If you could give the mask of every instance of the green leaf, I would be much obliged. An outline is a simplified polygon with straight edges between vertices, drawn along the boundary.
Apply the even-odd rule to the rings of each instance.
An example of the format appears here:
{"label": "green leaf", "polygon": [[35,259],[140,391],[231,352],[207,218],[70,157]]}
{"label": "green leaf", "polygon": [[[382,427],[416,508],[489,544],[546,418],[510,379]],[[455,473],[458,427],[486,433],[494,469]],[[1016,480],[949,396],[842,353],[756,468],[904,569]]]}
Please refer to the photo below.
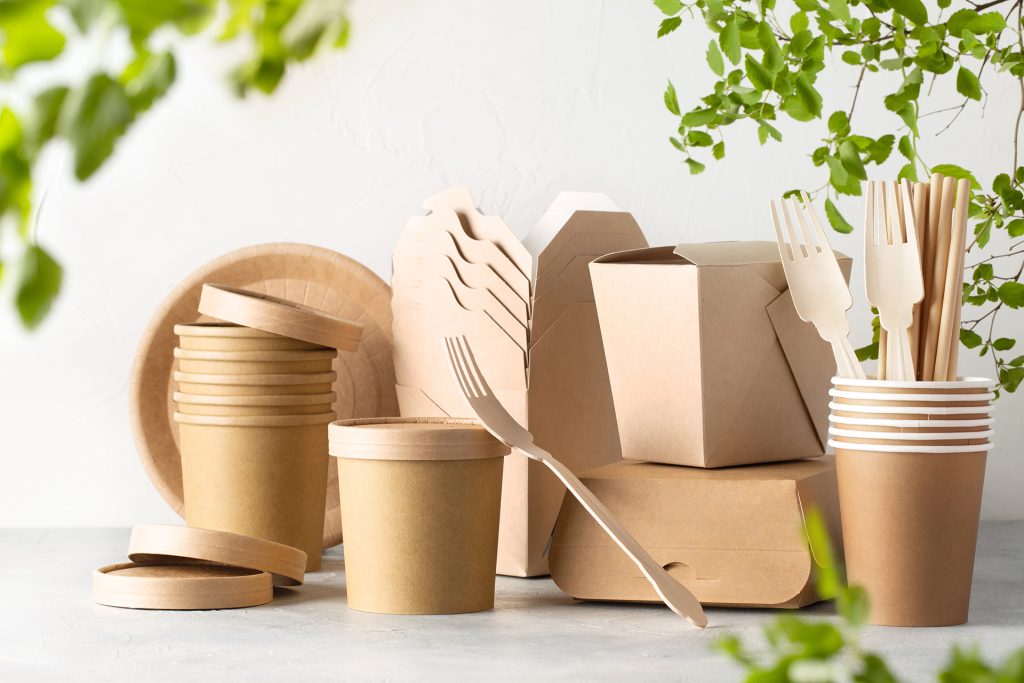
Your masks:
{"label": "green leaf", "polygon": [[845,23],[848,23],[851,19],[849,5],[847,0],[829,0],[828,3],[829,9],[833,16]]}
{"label": "green leaf", "polygon": [[120,83],[105,74],[100,73],[92,76],[85,85],[71,92],[63,110],[60,124],[63,134],[73,146],[75,154],[75,175],[81,181],[91,176],[112,153],[116,141],[125,131],[133,118],[131,104]]}
{"label": "green leaf", "polygon": [[928,20],[928,15],[926,7],[921,0],[888,0],[888,3],[895,12],[908,19],[918,25],[926,24]]}
{"label": "green leaf", "polygon": [[820,116],[822,105],[822,99],[820,95],[811,83],[806,74],[801,73],[796,79],[794,85],[794,94],[784,99],[782,105],[783,110],[797,121],[809,121]]}
{"label": "green leaf", "polygon": [[973,272],[972,279],[974,282],[983,281],[990,281],[994,275],[994,269],[991,263],[982,263],[975,267]]}
{"label": "green leaf", "polygon": [[817,587],[821,597],[826,598],[834,597],[840,592],[842,583],[829,535],[828,529],[820,510],[812,506],[806,513],[804,523],[809,548],[813,558],[818,567],[817,578]]}
{"label": "green leaf", "polygon": [[780,131],[763,120],[759,120],[758,123],[758,135],[760,144],[764,145],[769,137],[777,141],[782,141],[782,135]]}
{"label": "green leaf", "polygon": [[976,190],[982,189],[980,184],[971,172],[959,166],[952,164],[939,164],[931,168],[931,172],[958,179],[970,179],[972,188]]}
{"label": "green leaf", "polygon": [[10,212],[24,231],[26,227],[31,207],[31,168],[26,152],[26,140],[22,125],[16,114],[10,108],[4,107],[0,112],[0,218],[4,217]]}
{"label": "green leaf", "polygon": [[741,55],[740,31],[738,21],[735,16],[731,16],[726,22],[719,36],[719,43],[722,50],[731,63],[735,65],[739,63]]}
{"label": "green leaf", "polygon": [[722,54],[714,40],[709,42],[709,43],[706,53],[706,59],[709,66],[714,73],[720,77],[724,75],[724,63]]}
{"label": "green leaf", "polygon": [[1024,219],[1017,218],[1009,222],[1006,227],[1008,234],[1012,237],[1017,237],[1024,236]]}
{"label": "green leaf", "polygon": [[853,142],[847,140],[839,145],[839,157],[845,169],[853,176],[861,180],[866,180],[867,176],[860,154],[856,146]]}
{"label": "green leaf", "polygon": [[683,7],[681,0],[653,0],[654,5],[666,16],[671,16],[679,13]]}
{"label": "green leaf", "polygon": [[1007,306],[1011,308],[1019,308],[1024,307],[1024,283],[1012,281],[1008,281],[1003,283],[999,286],[997,291],[999,300]]}
{"label": "green leaf", "polygon": [[725,155],[725,146],[724,141],[720,141],[713,146],[712,151],[713,157],[717,160],[721,160]]}
{"label": "green leaf", "polygon": [[136,113],[149,109],[154,101],[166,94],[176,77],[176,64],[173,54],[167,52],[157,55],[142,52],[123,72],[120,79],[132,107]]}
{"label": "green leaf", "polygon": [[762,63],[766,70],[773,74],[780,72],[785,67],[784,55],[777,41],[771,28],[767,22],[763,21],[758,25],[757,32],[757,41],[764,54]]}
{"label": "green leaf", "polygon": [[26,133],[26,138],[33,154],[37,154],[44,144],[55,136],[62,108],[69,90],[66,86],[55,86],[37,94],[35,99],[31,118]]}
{"label": "green leaf", "polygon": [[981,336],[972,330],[964,329],[960,329],[960,342],[966,347],[971,349],[976,348],[982,344],[983,340]]}
{"label": "green leaf", "polygon": [[687,158],[685,162],[689,168],[691,175],[695,175],[700,173],[705,170],[705,165],[691,158]]}
{"label": "green leaf", "polygon": [[957,74],[956,83],[957,91],[966,97],[975,100],[981,100],[982,92],[980,81],[977,75],[962,65]]}
{"label": "green leaf", "polygon": [[826,198],[825,203],[825,210],[826,216],[834,230],[839,233],[848,234],[853,232],[853,227],[841,214],[831,199]]}
{"label": "green leaf", "polygon": [[52,60],[62,53],[65,43],[65,36],[48,22],[46,13],[54,3],[50,1],[29,0],[20,2],[10,2],[0,15],[0,32],[2,32],[2,53],[4,65],[13,70],[27,63]]}
{"label": "green leaf", "polygon": [[676,30],[682,23],[682,18],[677,16],[678,17],[670,17],[663,20],[660,24],[657,33],[657,37],[660,38],[669,34]]}
{"label": "green leaf", "polygon": [[767,70],[748,53],[744,59],[745,71],[751,83],[757,90],[764,91],[770,90],[772,83],[772,76]]}
{"label": "green leaf", "polygon": [[1016,343],[1016,339],[1001,337],[993,341],[993,348],[998,351],[1006,351],[1012,349]]}
{"label": "green leaf", "polygon": [[666,107],[673,115],[677,116],[681,115],[676,91],[671,81],[669,81],[664,94],[664,102]]}
{"label": "green leaf", "polygon": [[827,123],[830,132],[839,136],[843,136],[849,133],[850,130],[848,117],[846,113],[842,111],[835,111],[830,116]]}
{"label": "green leaf", "polygon": [[870,609],[869,599],[866,591],[861,586],[851,586],[839,594],[837,601],[837,610],[847,624],[855,629],[861,629],[867,622]]}
{"label": "green leaf", "polygon": [[15,303],[23,324],[29,329],[35,329],[45,318],[61,288],[63,275],[60,265],[39,245],[29,245],[22,259],[22,268],[17,289]]}
{"label": "green leaf", "polygon": [[142,41],[155,31],[168,25],[173,26],[186,35],[194,34],[202,30],[213,19],[217,0],[116,0],[125,23],[136,42]]}
{"label": "green leaf", "polygon": [[717,115],[715,111],[711,109],[695,109],[683,115],[681,122],[684,127],[696,127],[706,125],[714,121]]}
{"label": "green leaf", "polygon": [[790,26],[791,32],[795,35],[808,29],[809,21],[806,12],[801,11],[793,14],[790,19]]}
{"label": "green leaf", "polygon": [[691,145],[697,147],[707,147],[712,146],[713,142],[711,135],[704,131],[698,130],[690,130],[687,135],[687,142]]}

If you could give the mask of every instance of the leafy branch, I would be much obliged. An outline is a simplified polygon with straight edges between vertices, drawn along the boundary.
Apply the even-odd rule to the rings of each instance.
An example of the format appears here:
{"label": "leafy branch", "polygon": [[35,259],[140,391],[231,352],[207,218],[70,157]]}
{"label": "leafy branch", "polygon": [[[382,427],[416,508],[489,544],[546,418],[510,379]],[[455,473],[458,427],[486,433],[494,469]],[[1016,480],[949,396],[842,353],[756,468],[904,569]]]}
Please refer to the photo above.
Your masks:
{"label": "leafy branch", "polygon": [[[33,171],[45,149],[60,140],[72,148],[74,176],[81,182],[91,178],[110,157],[121,138],[172,87],[178,71],[175,50],[182,40],[207,32],[221,42],[242,41],[250,47],[250,55],[230,76],[234,91],[241,96],[252,90],[274,93],[290,64],[307,60],[319,50],[344,47],[350,30],[344,0],[173,0],[5,0],[0,3],[0,77],[5,83],[5,99],[0,105],[0,245],[5,232],[14,230],[18,237],[14,254],[0,253],[0,286],[14,278],[14,301],[23,324],[32,329],[43,321],[62,286],[62,268],[31,232],[35,207]],[[129,60],[115,66],[96,62],[83,82],[65,82],[32,92],[20,77],[27,67],[55,71],[69,43],[94,40],[105,46],[124,41],[129,47]],[[43,77],[35,82],[54,82]]]}
{"label": "leafy branch", "polygon": [[[684,112],[675,83],[669,82],[664,95],[665,106],[679,121],[670,141],[692,173],[702,173],[708,160],[725,158],[727,129],[737,123],[752,126],[761,145],[783,141],[777,123],[781,117],[807,124],[823,120],[822,136],[808,157],[823,176],[822,187],[810,194],[823,194],[825,214],[834,229],[847,234],[854,229],[835,204],[839,195],[859,196],[869,169],[886,163],[895,152],[903,160],[897,178],[917,181],[935,173],[972,180],[970,215],[975,224],[971,252],[985,251],[995,230],[1012,239],[1024,237],[1024,168],[1019,165],[1019,129],[1024,110],[1024,44],[1021,0],[968,1],[954,10],[951,0],[939,0],[929,9],[922,0],[796,0],[783,3],[784,18],[776,0],[653,0],[663,16],[657,36],[669,36],[689,17],[702,20],[712,35],[705,51],[707,66],[716,79],[711,91],[697,98],[698,104]],[[968,169],[949,163],[930,165],[922,158],[919,121],[942,113],[950,116],[939,134],[950,128],[970,105],[984,105],[983,78],[1014,78],[1022,96],[1012,135],[1013,157],[1009,172],[994,176],[987,192]],[[1012,393],[1024,380],[1024,356],[1008,356],[1017,340],[998,334],[998,317],[1009,309],[1024,308],[1024,251],[1019,241],[971,266],[964,286],[965,304],[983,309],[978,316],[963,323],[962,344],[992,358],[1002,389]],[[899,85],[881,101],[893,118],[891,131],[873,138],[857,129],[857,112],[865,80],[883,71],[900,74]],[[817,83],[829,55],[858,69],[848,104],[827,108]],[[964,101],[955,107],[923,113],[921,104],[939,79],[953,81]],[[878,358],[877,320],[872,344],[858,350],[861,359]]]}

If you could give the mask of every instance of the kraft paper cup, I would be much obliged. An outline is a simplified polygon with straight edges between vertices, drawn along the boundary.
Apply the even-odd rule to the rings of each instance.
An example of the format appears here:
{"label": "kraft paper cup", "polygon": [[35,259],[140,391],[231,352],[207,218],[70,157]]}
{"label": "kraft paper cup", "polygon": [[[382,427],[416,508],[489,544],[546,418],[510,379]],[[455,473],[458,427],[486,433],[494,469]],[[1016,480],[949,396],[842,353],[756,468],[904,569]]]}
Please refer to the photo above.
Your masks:
{"label": "kraft paper cup", "polygon": [[185,414],[234,416],[257,415],[303,415],[322,414],[332,412],[332,405],[337,395],[333,393],[301,395],[241,396],[209,396],[174,392],[173,397],[179,412]]}
{"label": "kraft paper cup", "polygon": [[838,389],[866,393],[900,394],[983,394],[991,392],[996,384],[992,379],[971,377],[950,381],[902,381],[833,377],[833,385]]}
{"label": "kraft paper cup", "polygon": [[179,348],[191,350],[232,351],[253,351],[322,350],[328,348],[316,344],[230,323],[218,322],[206,322],[202,323],[180,324],[174,326],[174,333],[179,336]]}
{"label": "kraft paper cup", "polygon": [[334,349],[310,351],[259,351],[243,352],[187,350],[178,347],[173,350],[180,372],[191,373],[248,375],[310,373],[320,373],[330,371],[337,353]]}
{"label": "kraft paper cup", "polygon": [[828,443],[835,448],[847,572],[850,583],[863,586],[871,599],[870,624],[896,626],[943,626],[967,622],[986,458],[990,444],[937,446],[853,444],[835,437]]}
{"label": "kraft paper cup", "polygon": [[229,532],[266,539],[301,549],[307,553],[306,571],[317,571],[321,563],[327,470],[327,424],[335,417],[333,413],[298,416],[221,417],[179,414],[173,415],[179,429],[186,522],[189,526]]}
{"label": "kraft paper cup", "polygon": [[213,375],[202,373],[185,373],[177,370],[174,375],[179,390],[183,393],[211,396],[257,396],[325,394],[331,392],[337,376],[335,372],[295,374],[282,373],[266,375]]}
{"label": "kraft paper cup", "polygon": [[334,422],[330,427],[330,455],[338,457],[348,604],[354,610],[392,614],[448,614],[481,611],[493,608],[503,457],[510,451],[474,421],[448,418],[376,418]]}
{"label": "kraft paper cup", "polygon": [[867,432],[877,432],[881,434],[892,433],[904,433],[908,434],[921,433],[933,434],[942,433],[972,433],[991,429],[994,422],[993,418],[962,420],[930,420],[896,419],[885,417],[872,417],[840,415],[833,413],[829,417],[830,426],[840,429],[849,430],[857,430]]}
{"label": "kraft paper cup", "polygon": [[833,401],[829,403],[829,408],[833,416],[850,418],[929,421],[978,420],[987,419],[989,415],[988,406],[979,407],[975,406],[911,406],[887,407],[856,405],[846,404]]}

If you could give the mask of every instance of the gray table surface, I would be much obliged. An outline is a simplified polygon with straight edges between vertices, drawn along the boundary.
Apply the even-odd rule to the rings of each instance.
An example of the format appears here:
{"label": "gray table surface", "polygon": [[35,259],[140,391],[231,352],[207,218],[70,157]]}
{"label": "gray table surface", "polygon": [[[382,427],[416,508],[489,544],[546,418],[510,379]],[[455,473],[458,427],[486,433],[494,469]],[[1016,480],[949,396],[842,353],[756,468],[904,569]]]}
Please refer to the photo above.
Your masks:
{"label": "gray table surface", "polygon": [[[760,628],[775,611],[709,609],[712,628],[696,631],[661,606],[578,603],[558,591],[550,579],[516,579],[499,577],[494,611],[460,616],[398,617],[360,613],[346,609],[342,555],[338,548],[328,553],[323,571],[309,575],[307,584],[297,589],[279,589],[272,604],[249,609],[202,612],[137,611],[100,606],[91,602],[90,575],[95,567],[124,560],[129,533],[126,529],[0,530],[0,680],[159,681],[244,680],[248,681],[317,680],[739,680],[741,672],[712,649],[713,641],[729,632],[751,640],[760,638]],[[864,645],[889,655],[895,670],[908,681],[933,680],[952,643],[977,644],[988,657],[1001,657],[1024,644],[1024,521],[982,524],[969,624],[941,629],[868,628]],[[832,607],[826,603],[802,612],[832,619]]]}

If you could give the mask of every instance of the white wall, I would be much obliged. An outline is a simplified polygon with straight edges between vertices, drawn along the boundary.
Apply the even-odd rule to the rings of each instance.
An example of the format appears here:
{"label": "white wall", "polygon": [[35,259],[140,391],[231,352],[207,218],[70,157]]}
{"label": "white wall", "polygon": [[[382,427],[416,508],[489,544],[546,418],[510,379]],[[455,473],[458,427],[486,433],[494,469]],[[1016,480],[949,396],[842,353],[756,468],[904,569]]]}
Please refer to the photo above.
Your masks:
{"label": "white wall", "polygon": [[[66,289],[48,322],[32,336],[19,331],[4,301],[0,318],[0,525],[123,525],[174,520],[135,456],[127,413],[127,385],[134,349],[152,310],[181,278],[209,259],[239,246],[268,241],[304,241],[342,251],[388,277],[390,252],[407,217],[418,212],[422,198],[451,183],[468,183],[484,211],[500,213],[521,236],[559,190],[603,191],[636,216],[653,244],[725,239],[771,239],[765,202],[786,188],[821,184],[805,157],[823,132],[824,123],[792,130],[786,144],[760,148],[751,129],[728,131],[728,158],[692,178],[666,140],[674,125],[660,100],[667,77],[673,77],[686,107],[708,83],[702,55],[708,38],[698,25],[656,42],[658,12],[643,2],[386,2],[355,0],[351,48],[293,71],[275,98],[234,101],[221,80],[231,61],[223,49],[195,45],[183,51],[179,79],[168,99],[131,132],[111,163],[85,187],[70,180],[66,150],[49,156],[37,184],[48,193],[39,233],[67,267]],[[1017,91],[1007,83],[991,91],[985,118],[969,111],[953,131],[926,141],[926,159],[977,165],[989,174],[1007,166]],[[993,518],[1024,518],[1024,464],[1019,459],[1021,396],[998,404],[998,445],[990,459],[984,514]],[[839,64],[826,91],[826,106],[846,108],[852,73]],[[890,115],[864,106],[862,122],[869,133],[894,125]],[[864,342],[867,318],[857,278],[856,343]],[[992,375],[987,362],[970,358],[967,371]],[[859,254],[856,239],[835,239],[835,247]],[[865,106],[882,88],[869,85],[860,99]],[[855,217],[858,202],[841,203]],[[1019,318],[1013,331],[1024,336]]]}

